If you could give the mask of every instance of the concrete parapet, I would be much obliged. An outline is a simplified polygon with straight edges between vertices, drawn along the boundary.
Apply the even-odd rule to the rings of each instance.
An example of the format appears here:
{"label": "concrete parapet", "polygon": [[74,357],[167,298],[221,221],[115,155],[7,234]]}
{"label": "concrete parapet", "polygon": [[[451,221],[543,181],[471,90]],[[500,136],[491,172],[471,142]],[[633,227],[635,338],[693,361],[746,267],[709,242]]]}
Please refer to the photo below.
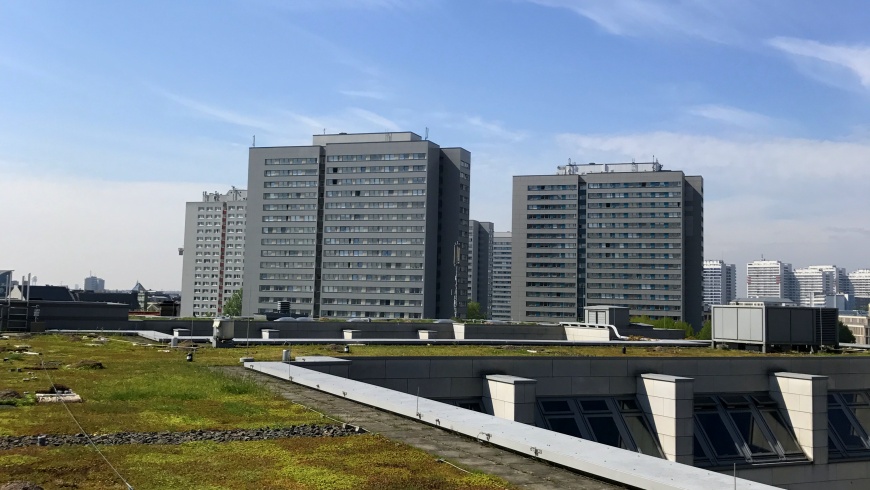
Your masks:
{"label": "concrete parapet", "polygon": [[487,375],[484,390],[484,403],[492,406],[494,416],[527,424],[534,425],[534,419],[536,395],[536,380],[532,379],[506,375]]}
{"label": "concrete parapet", "polygon": [[347,340],[353,339],[357,339],[362,338],[362,330],[345,329],[341,332],[343,332],[343,338]]}
{"label": "concrete parapet", "polygon": [[435,330],[418,330],[418,335],[420,339],[433,339],[438,338],[438,332]]}
{"label": "concrete parapet", "polygon": [[815,464],[828,464],[828,437],[827,390],[828,376],[823,376],[786,372],[778,372],[770,376],[770,395],[783,407],[787,421],[791,426],[795,433],[797,441],[807,456]]}
{"label": "concrete parapet", "polygon": [[637,397],[642,409],[650,419],[653,432],[657,433],[663,451],[667,460],[693,465],[693,445],[694,423],[693,415],[694,383],[693,378],[656,374],[641,374],[637,379]]}
{"label": "concrete parapet", "polygon": [[173,328],[173,336],[176,337],[189,336],[190,334],[190,329],[179,328],[175,328],[174,330]]}
{"label": "concrete parapet", "polygon": [[280,331],[276,329],[265,329],[265,328],[260,330],[263,339],[271,339],[280,338],[279,335]]}

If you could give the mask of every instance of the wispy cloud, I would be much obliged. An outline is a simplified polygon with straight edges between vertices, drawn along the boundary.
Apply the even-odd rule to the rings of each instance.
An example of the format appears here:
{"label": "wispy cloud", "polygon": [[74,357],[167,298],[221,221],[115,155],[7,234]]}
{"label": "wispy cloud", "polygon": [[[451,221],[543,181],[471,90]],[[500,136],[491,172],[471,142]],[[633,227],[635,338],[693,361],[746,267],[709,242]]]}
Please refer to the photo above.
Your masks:
{"label": "wispy cloud", "polygon": [[198,114],[219,121],[241,126],[273,132],[277,132],[278,128],[271,123],[261,119],[245,115],[235,111],[182,96],[155,87],[154,91],[165,98],[193,111]]}
{"label": "wispy cloud", "polygon": [[379,100],[385,100],[388,98],[386,94],[382,92],[374,91],[347,90],[341,90],[338,92],[345,96],[352,97],[365,98]]}
{"label": "wispy cloud", "polygon": [[767,41],[769,45],[792,56],[798,67],[808,75],[823,82],[840,87],[844,85],[844,76],[850,78],[853,85],[856,80],[865,89],[870,89],[870,45],[846,45],[826,44],[813,40],[784,37],[777,37]]}
{"label": "wispy cloud", "polygon": [[385,117],[370,111],[358,108],[350,108],[349,112],[362,120],[367,121],[382,129],[389,131],[401,131],[403,130],[399,124]]}
{"label": "wispy cloud", "polygon": [[567,9],[594,22],[607,32],[618,35],[639,37],[649,35],[661,36],[680,35],[700,38],[718,43],[733,44],[741,41],[742,35],[726,21],[736,17],[743,10],[735,3],[729,2],[727,10],[721,4],[699,0],[684,2],[640,0],[528,0],[533,3],[544,6]]}
{"label": "wispy cloud", "polygon": [[769,131],[778,129],[786,125],[784,121],[758,113],[745,110],[730,106],[717,104],[710,104],[708,105],[700,105],[689,107],[686,111],[689,115],[705,119],[726,125],[748,130],[756,130]]}

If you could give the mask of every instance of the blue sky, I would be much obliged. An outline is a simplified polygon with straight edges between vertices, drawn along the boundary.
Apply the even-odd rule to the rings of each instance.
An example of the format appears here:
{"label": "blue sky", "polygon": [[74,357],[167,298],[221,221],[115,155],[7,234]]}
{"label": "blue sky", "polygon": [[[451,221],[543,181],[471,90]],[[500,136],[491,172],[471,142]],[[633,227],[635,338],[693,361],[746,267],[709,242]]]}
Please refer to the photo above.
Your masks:
{"label": "blue sky", "polygon": [[0,242],[0,267],[38,275],[40,283],[80,284],[89,271],[106,279],[108,288],[131,288],[137,279],[150,288],[179,288],[184,201],[197,200],[202,192],[246,186],[247,150],[255,134],[258,146],[308,144],[314,133],[411,130],[445,146],[462,146],[472,151],[472,217],[509,230],[511,175],[548,174],[566,162],[648,161],[654,156],[667,168],[705,176],[705,250],[708,258],[723,258],[744,270],[746,262],[764,256],[801,266],[833,263],[851,270],[869,267],[870,199],[867,192],[870,145],[870,11],[862,1],[771,0],[767,1],[513,0],[301,0],[82,2],[0,0],[0,179],[7,202],[3,235],[23,238]]}

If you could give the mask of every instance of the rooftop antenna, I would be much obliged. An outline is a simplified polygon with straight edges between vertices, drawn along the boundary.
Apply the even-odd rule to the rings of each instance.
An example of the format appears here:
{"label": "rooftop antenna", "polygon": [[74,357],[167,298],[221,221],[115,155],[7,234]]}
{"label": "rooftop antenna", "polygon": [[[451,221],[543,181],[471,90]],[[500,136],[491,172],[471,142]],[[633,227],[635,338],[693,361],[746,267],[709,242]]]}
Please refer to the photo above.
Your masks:
{"label": "rooftop antenna", "polygon": [[256,135],[253,135],[253,140],[252,147],[256,147]]}
{"label": "rooftop antenna", "polygon": [[425,135],[424,140],[427,140],[428,142],[429,136],[429,129],[427,126],[425,129]]}
{"label": "rooftop antenna", "polygon": [[323,128],[323,135],[326,135],[326,128]]}

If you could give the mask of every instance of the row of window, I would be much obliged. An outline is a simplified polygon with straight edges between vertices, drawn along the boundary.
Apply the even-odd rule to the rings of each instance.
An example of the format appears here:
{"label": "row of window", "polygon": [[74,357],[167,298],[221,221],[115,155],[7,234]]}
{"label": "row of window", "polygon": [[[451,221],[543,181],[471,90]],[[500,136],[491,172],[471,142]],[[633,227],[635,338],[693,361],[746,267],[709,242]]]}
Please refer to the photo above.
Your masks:
{"label": "row of window", "polygon": [[637,263],[592,263],[587,265],[589,269],[668,269],[681,269],[681,264],[659,264]]}
{"label": "row of window", "polygon": [[265,159],[265,165],[287,165],[310,164],[318,164],[318,158],[314,157],[315,158],[310,157],[306,158],[275,158]]}
{"label": "row of window", "polygon": [[578,194],[545,194],[543,195],[528,195],[527,198],[528,201],[546,200],[578,200]]}
{"label": "row of window", "polygon": [[387,220],[391,221],[396,220],[425,220],[425,214],[420,213],[418,214],[326,214],[323,219],[326,221],[379,221]]}
{"label": "row of window", "polygon": [[413,208],[425,208],[425,201],[411,201],[409,202],[332,202],[326,203],[325,208],[328,209],[390,209]]}
{"label": "row of window", "polygon": [[308,256],[315,256],[315,250],[274,250],[266,249],[261,251],[261,257],[275,257]]}
{"label": "row of window", "polygon": [[328,173],[387,173],[410,172],[426,172],[426,165],[415,165],[411,166],[405,165],[403,166],[371,166],[349,167],[332,167],[327,170]]}
{"label": "row of window", "polygon": [[397,178],[368,178],[346,179],[331,179],[327,180],[327,184],[336,186],[345,185],[393,185],[416,184],[426,184],[426,177],[399,177]]}
{"label": "row of window", "polygon": [[317,199],[317,192],[297,192],[295,193],[264,193],[263,196],[264,200],[289,199]]}
{"label": "row of window", "polygon": [[550,184],[548,185],[527,185],[527,191],[552,191],[573,190],[577,190],[577,184]]}
{"label": "row of window", "polygon": [[425,232],[425,226],[324,226],[324,232],[329,233],[420,233]]}
{"label": "row of window", "polygon": [[615,193],[604,193],[590,192],[586,195],[588,199],[618,199],[641,198],[678,198],[682,197],[682,193],[678,191],[672,191],[670,192],[637,192]]}
{"label": "row of window", "polygon": [[671,290],[678,291],[682,289],[681,285],[658,284],[634,284],[612,283],[596,283],[587,281],[587,289],[613,289],[636,290]]}
{"label": "row of window", "polygon": [[328,155],[326,161],[329,162],[343,162],[366,161],[380,161],[403,160],[426,160],[426,153],[402,153],[400,154],[373,154],[351,155]]}
{"label": "row of window", "polygon": [[560,308],[574,308],[577,306],[575,302],[545,302],[533,301],[529,301],[524,305],[527,307],[537,307]]}
{"label": "row of window", "polygon": [[589,228],[649,228],[653,229],[658,228],[680,228],[682,223],[676,222],[655,222],[653,223],[590,223],[586,225]]}
{"label": "row of window", "polygon": [[325,196],[328,197],[379,197],[402,196],[421,196],[426,195],[426,189],[389,189],[387,190],[353,190],[331,191],[326,191]]}
{"label": "row of window", "polygon": [[323,240],[325,245],[394,245],[425,244],[424,238],[326,238]]}
{"label": "row of window", "polygon": [[284,170],[268,170],[264,171],[264,177],[292,176],[313,176],[318,175],[318,169],[286,169]]}
{"label": "row of window", "polygon": [[317,210],[317,205],[313,203],[311,204],[263,204],[263,211],[291,211],[289,210],[298,211],[308,210],[312,211]]}
{"label": "row of window", "polygon": [[681,243],[639,243],[635,242],[633,243],[588,243],[587,248],[592,249],[610,248],[619,249],[681,249]]}
{"label": "row of window", "polygon": [[368,299],[354,298],[350,299],[346,298],[322,298],[321,303],[325,305],[355,305],[378,306],[391,306],[414,307],[418,307],[422,306],[422,300],[388,299]]}
{"label": "row of window", "polygon": [[589,219],[625,219],[642,218],[640,219],[649,218],[681,218],[681,212],[652,212],[650,213],[587,213],[586,217]]}
{"label": "row of window", "polygon": [[607,183],[588,183],[587,186],[590,189],[600,189],[623,188],[668,187],[682,187],[682,181],[669,181],[667,182],[629,182]]}
{"label": "row of window", "polygon": [[324,269],[376,269],[423,270],[423,263],[393,263],[371,262],[323,262],[322,267]]}
{"label": "row of window", "polygon": [[542,205],[533,205],[529,204],[531,205],[527,205],[527,210],[560,210],[577,209],[577,204],[560,204],[556,205],[552,204]]}
{"label": "row of window", "polygon": [[646,208],[669,207],[681,207],[682,202],[654,201],[648,202],[596,202],[588,204],[588,208],[592,209],[609,208]]}
{"label": "row of window", "polygon": [[589,253],[587,258],[594,259],[599,259],[603,258],[614,259],[680,259],[683,254],[661,253]]}
{"label": "row of window", "polygon": [[422,288],[389,287],[371,286],[322,286],[322,293],[345,293],[368,294],[422,294],[423,292]]}
{"label": "row of window", "polygon": [[639,300],[662,301],[681,301],[683,296],[679,295],[633,294],[605,293],[587,293],[587,299],[605,299],[628,300]]}
{"label": "row of window", "polygon": [[421,250],[324,250],[322,255],[328,257],[332,256],[349,257],[351,256],[356,257],[423,257],[425,253]]}
{"label": "row of window", "polygon": [[322,279],[325,281],[368,281],[391,282],[420,282],[424,279],[422,275],[377,275],[355,274],[323,274]]}
{"label": "row of window", "polygon": [[264,182],[264,188],[281,188],[314,187],[318,187],[318,183],[315,179],[310,181],[268,181]]}

